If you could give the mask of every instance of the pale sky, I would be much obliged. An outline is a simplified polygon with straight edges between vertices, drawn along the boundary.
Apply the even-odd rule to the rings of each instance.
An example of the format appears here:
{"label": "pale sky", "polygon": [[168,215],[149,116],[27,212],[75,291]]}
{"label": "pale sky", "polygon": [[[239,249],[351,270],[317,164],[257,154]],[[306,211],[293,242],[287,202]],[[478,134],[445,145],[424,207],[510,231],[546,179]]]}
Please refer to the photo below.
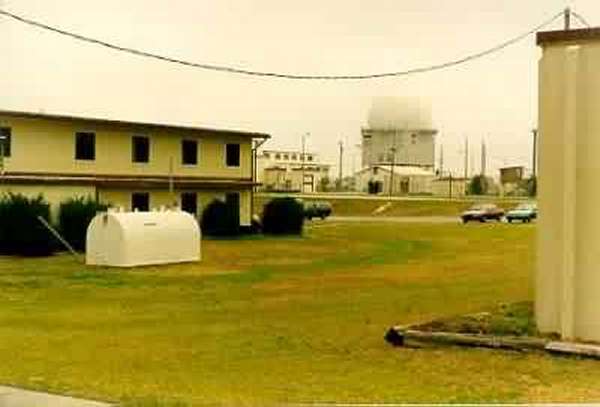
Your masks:
{"label": "pale sky", "polygon": [[[24,25],[0,16],[0,109],[20,110],[259,131],[274,135],[267,148],[300,148],[302,133],[310,132],[307,149],[321,154],[323,161],[337,164],[337,144],[342,139],[346,145],[344,174],[360,167],[360,127],[365,125],[371,99],[380,96],[420,97],[430,101],[433,108],[433,122],[439,130],[438,143],[444,145],[445,166],[462,175],[464,136],[469,136],[473,150],[478,149],[483,136],[488,144],[488,168],[531,163],[531,130],[537,123],[537,62],[540,54],[534,36],[494,55],[448,70],[394,79],[325,82],[254,78],[183,67],[108,50]],[[403,70],[443,62],[486,49],[534,27],[569,5],[593,25],[600,22],[600,1],[596,0],[309,0],[299,1],[279,0],[100,0],[0,0],[0,7],[14,13],[109,42],[191,61],[235,66],[248,69],[307,74],[356,74]],[[479,168],[479,155],[470,160]],[[562,23],[557,21],[552,27],[558,29]]]}

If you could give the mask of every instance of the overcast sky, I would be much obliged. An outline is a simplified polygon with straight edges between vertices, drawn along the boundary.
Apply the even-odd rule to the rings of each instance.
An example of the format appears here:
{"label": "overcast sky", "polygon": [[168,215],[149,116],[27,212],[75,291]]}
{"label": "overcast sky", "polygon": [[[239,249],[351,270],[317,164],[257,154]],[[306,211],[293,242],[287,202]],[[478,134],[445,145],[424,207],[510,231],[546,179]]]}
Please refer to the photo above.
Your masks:
{"label": "overcast sky", "polygon": [[[153,61],[78,42],[0,17],[0,109],[22,110],[252,130],[273,134],[268,148],[299,148],[302,133],[310,132],[308,148],[321,154],[323,161],[336,163],[339,139],[346,144],[345,174],[360,166],[358,144],[372,98],[380,96],[417,96],[431,101],[434,125],[439,129],[438,144],[444,144],[445,165],[460,175],[463,164],[462,151],[465,136],[470,137],[473,152],[484,137],[488,145],[489,169],[509,164],[531,164],[531,130],[537,122],[537,61],[540,54],[533,37],[486,58],[447,70],[395,79],[347,82],[297,81],[253,78],[205,71]],[[600,23],[600,2],[596,0],[436,0],[173,0],[86,0],[0,0],[3,9],[89,36],[123,45],[188,60],[259,70],[309,74],[354,74],[403,70],[446,61],[487,48],[529,30],[569,5],[593,24]],[[472,161],[479,169],[479,157],[474,155]]]}

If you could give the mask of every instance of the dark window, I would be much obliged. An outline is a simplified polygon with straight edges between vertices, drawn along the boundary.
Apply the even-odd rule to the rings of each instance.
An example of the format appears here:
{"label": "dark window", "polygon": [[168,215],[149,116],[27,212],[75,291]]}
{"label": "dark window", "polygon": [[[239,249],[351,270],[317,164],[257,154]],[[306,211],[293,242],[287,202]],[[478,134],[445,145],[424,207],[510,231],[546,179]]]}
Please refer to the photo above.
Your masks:
{"label": "dark window", "polygon": [[295,154],[292,155],[292,160],[297,160],[297,155]]}
{"label": "dark window", "polygon": [[191,214],[196,217],[198,210],[197,199],[197,195],[198,194],[194,193],[185,192],[181,194],[181,208],[182,210]]}
{"label": "dark window", "polygon": [[229,219],[232,219],[232,222],[238,227],[240,223],[240,194],[236,192],[232,193],[227,193],[225,201],[226,203],[227,209],[230,215]]}
{"label": "dark window", "polygon": [[284,154],[284,156],[283,156],[285,160],[288,160],[289,158],[288,154]]}
{"label": "dark window", "polygon": [[227,144],[226,147],[226,165],[230,167],[239,167],[240,165],[240,145],[238,144]]}
{"label": "dark window", "polygon": [[150,141],[148,137],[144,136],[132,136],[132,161],[136,163],[148,163],[150,154]]}
{"label": "dark window", "polygon": [[75,135],[75,159],[80,160],[95,160],[95,133],[91,132],[77,132]]}
{"label": "dark window", "polygon": [[4,158],[5,157],[10,157],[11,155],[11,128],[7,127],[0,127],[0,143],[2,143],[2,148],[0,152],[3,153]]}
{"label": "dark window", "polygon": [[182,140],[182,163],[185,165],[196,165],[198,162],[198,142],[195,140]]}
{"label": "dark window", "polygon": [[276,154],[275,157],[276,159],[280,159],[281,157],[281,155],[280,154]]}
{"label": "dark window", "polygon": [[309,155],[307,159],[309,161],[313,161],[313,156],[311,156]]}
{"label": "dark window", "polygon": [[131,204],[132,210],[142,211],[147,212],[150,208],[150,200],[149,193],[144,192],[140,193],[132,193],[132,197]]}
{"label": "dark window", "polygon": [[264,153],[263,156],[264,154],[264,158],[269,159],[270,158],[270,154],[268,153]]}

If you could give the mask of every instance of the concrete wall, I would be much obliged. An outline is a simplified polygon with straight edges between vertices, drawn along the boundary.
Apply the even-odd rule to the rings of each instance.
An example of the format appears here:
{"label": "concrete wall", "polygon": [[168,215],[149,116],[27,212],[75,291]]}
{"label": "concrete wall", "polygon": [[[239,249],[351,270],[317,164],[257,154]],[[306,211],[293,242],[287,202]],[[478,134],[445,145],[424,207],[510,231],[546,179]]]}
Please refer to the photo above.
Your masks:
{"label": "concrete wall", "polygon": [[542,331],[560,333],[563,338],[600,341],[600,274],[598,270],[600,258],[600,188],[598,184],[600,143],[600,116],[597,111],[600,101],[600,37],[578,41],[557,41],[544,44],[543,56],[539,64],[539,155],[538,200],[539,209],[537,270],[535,279],[536,291],[536,321]]}
{"label": "concrete wall", "polygon": [[[171,157],[174,163],[173,174],[179,176],[194,176],[240,178],[251,178],[251,141],[249,137],[196,131],[188,131],[153,128],[146,128],[142,126],[109,124],[83,121],[68,121],[4,116],[0,115],[0,126],[7,126],[12,128],[11,157],[5,159],[5,170],[9,172],[44,172],[77,174],[168,175]],[[92,161],[75,160],[75,134],[78,130],[96,132],[96,159]],[[132,163],[132,143],[131,137],[135,135],[144,135],[150,137],[150,163]],[[198,165],[192,166],[182,164],[181,149],[181,140],[187,138],[195,139],[199,141]],[[225,160],[225,143],[240,143],[240,168],[227,167]]]}

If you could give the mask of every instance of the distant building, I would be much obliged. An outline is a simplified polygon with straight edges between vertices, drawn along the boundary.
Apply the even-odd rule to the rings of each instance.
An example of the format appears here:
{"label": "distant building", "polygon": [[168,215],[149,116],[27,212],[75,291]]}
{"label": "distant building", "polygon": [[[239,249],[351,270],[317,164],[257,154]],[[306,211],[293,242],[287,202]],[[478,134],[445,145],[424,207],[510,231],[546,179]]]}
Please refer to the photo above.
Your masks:
{"label": "distant building", "polygon": [[393,173],[391,166],[374,165],[358,171],[355,175],[355,187],[357,191],[375,194],[381,193],[382,194],[402,195],[413,194],[431,194],[431,184],[435,177],[432,172],[419,167],[409,166],[393,166]]}
{"label": "distant building", "polygon": [[393,98],[381,98],[374,101],[369,113],[368,126],[362,129],[362,168],[369,167],[375,165],[395,165],[419,167],[429,171],[433,172],[435,163],[435,136],[438,132],[431,123],[431,114],[429,109],[422,106],[418,100],[408,100]]}
{"label": "distant building", "polygon": [[508,195],[516,193],[519,189],[525,177],[525,166],[511,166],[509,167],[500,168],[500,181],[502,194]]}
{"label": "distant building", "polygon": [[262,183],[262,189],[267,191],[306,192],[317,192],[322,184],[329,179],[330,164],[326,164],[320,163],[318,155],[314,153],[305,153],[303,158],[302,152],[290,150],[264,150],[257,155],[257,178],[259,183]]}
{"label": "distant building", "polygon": [[432,195],[440,197],[455,198],[464,197],[467,191],[467,187],[469,180],[462,177],[443,176],[437,178],[431,182],[431,191]]}

